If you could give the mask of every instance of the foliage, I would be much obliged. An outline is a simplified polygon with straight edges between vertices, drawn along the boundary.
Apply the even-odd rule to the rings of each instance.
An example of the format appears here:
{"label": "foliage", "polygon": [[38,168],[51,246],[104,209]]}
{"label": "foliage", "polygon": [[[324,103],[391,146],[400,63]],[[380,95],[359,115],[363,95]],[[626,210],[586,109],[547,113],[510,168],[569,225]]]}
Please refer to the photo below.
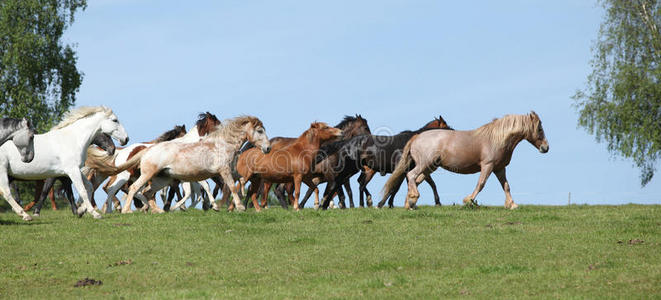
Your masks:
{"label": "foliage", "polygon": [[62,34],[73,21],[76,10],[86,8],[86,0],[1,0],[0,5],[0,117],[26,117],[31,120],[40,133],[46,131],[59,120],[61,115],[75,103],[75,95],[81,85],[82,75],[76,68],[76,54],[70,45],[65,45],[61,40]]}
{"label": "foliage", "polygon": [[575,105],[579,111],[579,125],[595,135],[597,141],[606,141],[609,152],[633,159],[635,165],[641,169],[641,181],[644,186],[652,179],[661,150],[661,65],[661,35],[659,31],[661,24],[661,5],[655,0],[601,0],[606,12],[605,19],[601,26],[598,39],[593,47],[594,57],[591,62],[592,72],[587,79],[587,87],[574,95]]}
{"label": "foliage", "polygon": [[[422,207],[415,212],[402,209],[363,209],[291,212],[275,207],[259,213],[204,212],[197,210],[156,215],[137,213],[129,215],[110,214],[99,220],[74,217],[70,211],[44,211],[41,218],[28,225],[12,212],[0,214],[0,228],[3,240],[0,244],[0,298],[160,298],[267,298],[271,299],[350,298],[413,298],[428,299],[468,297],[479,298],[661,298],[661,206],[617,206],[523,207],[516,211],[487,207],[475,210],[458,207]],[[87,278],[103,281],[101,286],[74,287],[75,282]]]}

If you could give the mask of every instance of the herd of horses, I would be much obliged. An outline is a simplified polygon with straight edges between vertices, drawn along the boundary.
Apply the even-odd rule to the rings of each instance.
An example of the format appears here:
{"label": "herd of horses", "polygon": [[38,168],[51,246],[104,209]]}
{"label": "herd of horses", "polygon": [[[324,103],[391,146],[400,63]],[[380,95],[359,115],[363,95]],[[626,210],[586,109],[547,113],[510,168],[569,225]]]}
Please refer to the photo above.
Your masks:
{"label": "herd of horses", "polygon": [[[460,174],[481,173],[475,190],[463,199],[464,205],[477,205],[476,198],[491,173],[496,175],[505,193],[505,208],[517,208],[511,196],[505,170],[517,145],[525,139],[544,154],[549,149],[540,118],[535,112],[523,115],[506,115],[474,130],[462,131],[451,128],[442,117],[435,118],[417,130],[404,131],[392,136],[372,135],[367,122],[361,115],[347,116],[334,127],[316,121],[298,137],[278,137],[268,140],[264,124],[254,116],[241,116],[221,121],[209,112],[200,114],[194,127],[187,132],[185,126],[176,126],[150,142],[114,148],[113,138],[123,146],[129,142],[128,134],[111,109],[100,106],[76,108],[68,112],[60,123],[44,134],[37,134],[28,119],[0,118],[0,194],[26,222],[33,218],[25,212],[34,206],[34,215],[38,216],[44,199],[50,194],[52,200],[54,181],[59,180],[74,213],[79,216],[89,213],[95,218],[101,218],[93,197],[96,189],[102,185],[108,197],[101,211],[111,212],[113,207],[123,213],[132,213],[132,203],[139,210],[158,213],[176,209],[185,209],[185,202],[190,198],[192,207],[202,200],[204,209],[218,210],[231,199],[227,209],[244,211],[249,200],[257,211],[267,206],[270,191],[274,192],[282,206],[300,210],[314,191],[316,208],[326,209],[334,205],[333,198],[338,196],[338,207],[347,208],[345,194],[349,196],[349,207],[355,207],[349,179],[359,173],[359,207],[372,206],[372,195],[366,187],[375,174],[392,174],[385,184],[378,207],[383,207],[387,201],[392,208],[395,195],[405,179],[409,182],[404,208],[415,209],[419,194],[417,187],[424,180],[432,187],[436,205],[441,205],[436,186],[430,175],[439,167]],[[10,192],[15,180],[37,182],[35,200],[23,208]],[[156,194],[160,191],[164,200],[162,209],[156,203]],[[72,187],[76,189],[82,201],[79,205],[74,201]],[[121,189],[126,194],[123,205],[116,195]],[[309,187],[306,195],[299,201],[303,184]],[[326,182],[326,187],[320,199],[318,186]],[[206,179],[212,179],[216,186],[212,192]],[[220,205],[214,200],[222,189]],[[175,195],[179,200],[170,208]],[[185,191],[182,198],[179,187]]]}

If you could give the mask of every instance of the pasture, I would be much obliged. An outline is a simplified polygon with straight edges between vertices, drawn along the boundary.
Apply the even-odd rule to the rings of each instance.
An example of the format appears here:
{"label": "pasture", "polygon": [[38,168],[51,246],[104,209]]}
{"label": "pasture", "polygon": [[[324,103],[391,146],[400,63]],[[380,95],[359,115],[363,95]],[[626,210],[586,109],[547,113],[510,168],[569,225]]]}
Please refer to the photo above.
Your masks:
{"label": "pasture", "polygon": [[[75,218],[69,210],[46,211],[34,222],[25,222],[12,212],[0,214],[0,298],[263,298],[429,298],[448,297],[511,298],[540,297],[546,298],[661,297],[661,206],[585,206],[549,207],[525,205],[513,212],[500,207],[465,208],[457,206],[425,207],[410,212],[400,208],[315,211],[311,209],[295,212],[274,208],[257,213],[253,210],[243,213],[189,211],[156,215],[137,213],[128,215],[112,214],[96,221],[89,216]],[[87,278],[102,281],[101,285],[74,287],[78,281]]]}

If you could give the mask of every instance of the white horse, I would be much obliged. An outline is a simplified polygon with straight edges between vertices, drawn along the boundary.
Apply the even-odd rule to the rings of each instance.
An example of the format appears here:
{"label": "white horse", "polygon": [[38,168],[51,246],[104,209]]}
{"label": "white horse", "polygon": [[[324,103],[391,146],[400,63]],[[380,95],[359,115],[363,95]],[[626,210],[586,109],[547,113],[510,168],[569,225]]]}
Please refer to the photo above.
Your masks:
{"label": "white horse", "polygon": [[119,141],[123,145],[128,142],[128,137],[126,132],[111,109],[104,107],[81,107],[68,112],[62,121],[47,133],[34,135],[35,158],[29,163],[22,162],[18,150],[14,146],[7,143],[0,147],[0,191],[12,206],[13,210],[25,220],[30,222],[31,218],[15,201],[11,195],[8,183],[8,175],[18,179],[31,180],[43,179],[51,177],[67,176],[71,179],[78,193],[83,200],[83,205],[77,210],[80,216],[86,212],[91,213],[94,218],[101,218],[100,214],[94,210],[90,202],[91,183],[81,174],[81,168],[84,164],[88,148],[95,136],[101,132],[108,134]]}
{"label": "white horse", "polygon": [[[155,145],[151,143],[138,143],[119,150],[112,157],[96,149],[90,149],[89,154],[88,163],[92,168],[97,170],[97,174],[95,177],[95,186],[97,186],[108,177],[106,173],[110,174],[120,165],[124,163],[128,160],[131,153],[138,153],[146,148]],[[199,118],[194,127],[183,136],[171,140],[182,143],[187,143],[198,142],[204,136],[215,129],[220,123],[216,116],[208,112],[199,115]],[[132,175],[127,170],[115,175],[115,179],[104,188],[108,196],[105,206],[107,214],[111,212],[111,201],[117,204],[120,203],[115,196],[130,179]],[[209,199],[213,200],[208,183],[204,180],[192,183],[186,182],[183,183],[185,191],[201,187],[210,197]],[[139,200],[147,204],[147,200],[140,192],[135,195]],[[219,210],[215,201],[211,201],[213,210]],[[159,207],[152,206],[154,212],[163,212]],[[164,142],[169,140],[161,140],[158,139],[154,142]],[[184,200],[191,196],[189,192]],[[175,209],[179,207],[179,201]],[[116,206],[117,210],[122,207]],[[144,205],[143,210],[148,208]],[[130,202],[127,202],[130,207]]]}
{"label": "white horse", "polygon": [[[182,181],[197,181],[204,180],[219,174],[225,182],[233,182],[231,164],[241,146],[247,141],[259,146],[264,153],[268,153],[270,149],[270,144],[264,130],[262,122],[255,117],[245,116],[228,120],[222,123],[218,129],[197,142],[187,143],[172,141],[157,144],[139,153],[123,165],[118,167],[118,171],[140,165],[141,176],[130,186],[126,204],[123,209],[123,213],[130,213],[130,202],[135,194],[140,191],[151,179],[150,187],[142,193],[149,199],[150,206],[154,203],[154,193],[170,183],[174,179]],[[235,186],[231,184],[230,188],[235,205],[240,210],[246,210],[241,202]]]}

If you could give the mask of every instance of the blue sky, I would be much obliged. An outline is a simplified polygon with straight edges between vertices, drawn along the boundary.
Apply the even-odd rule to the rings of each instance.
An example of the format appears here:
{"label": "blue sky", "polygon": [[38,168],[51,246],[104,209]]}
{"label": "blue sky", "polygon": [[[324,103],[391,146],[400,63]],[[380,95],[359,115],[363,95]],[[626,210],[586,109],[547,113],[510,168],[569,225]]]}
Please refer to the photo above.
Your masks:
{"label": "blue sky", "polygon": [[[298,136],[315,120],[335,125],[346,114],[361,114],[368,120],[373,132],[386,133],[418,128],[440,113],[455,129],[472,129],[506,114],[535,111],[542,117],[551,152],[543,155],[526,142],[520,144],[507,171],[515,201],[521,204],[566,205],[568,192],[572,192],[572,202],[594,204],[661,203],[661,185],[657,176],[644,188],[640,187],[639,174],[630,161],[615,158],[582,129],[577,128],[577,116],[571,97],[577,89],[583,87],[590,70],[591,46],[597,35],[603,10],[593,1],[581,0],[535,1],[209,1],[93,0],[66,33],[64,41],[77,44],[80,70],[85,74],[76,105],[107,105],[114,109],[133,141],[148,141],[178,123],[192,126],[197,113],[209,110],[223,119],[242,114],[256,115],[264,121],[269,136]],[[457,175],[440,169],[433,176],[444,204],[458,203],[474,189],[478,175]],[[490,205],[503,205],[504,196],[496,177],[492,175],[477,201]],[[421,204],[433,204],[430,190],[424,182],[421,186]],[[386,178],[378,176],[368,185],[373,194],[378,194]],[[405,193],[402,189],[395,202],[401,206]],[[354,177],[354,197],[358,198]]]}

